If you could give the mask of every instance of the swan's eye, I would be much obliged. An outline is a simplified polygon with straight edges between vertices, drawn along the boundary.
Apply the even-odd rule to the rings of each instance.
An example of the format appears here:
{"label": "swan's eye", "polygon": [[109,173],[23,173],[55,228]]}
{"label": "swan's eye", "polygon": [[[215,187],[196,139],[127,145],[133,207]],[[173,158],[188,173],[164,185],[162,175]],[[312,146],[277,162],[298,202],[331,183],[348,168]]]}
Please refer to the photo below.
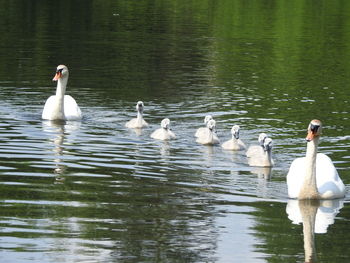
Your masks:
{"label": "swan's eye", "polygon": [[57,69],[56,73],[62,73],[63,69],[62,67],[61,69]]}
{"label": "swan's eye", "polygon": [[313,133],[317,133],[320,127],[320,125],[310,124],[310,129]]}

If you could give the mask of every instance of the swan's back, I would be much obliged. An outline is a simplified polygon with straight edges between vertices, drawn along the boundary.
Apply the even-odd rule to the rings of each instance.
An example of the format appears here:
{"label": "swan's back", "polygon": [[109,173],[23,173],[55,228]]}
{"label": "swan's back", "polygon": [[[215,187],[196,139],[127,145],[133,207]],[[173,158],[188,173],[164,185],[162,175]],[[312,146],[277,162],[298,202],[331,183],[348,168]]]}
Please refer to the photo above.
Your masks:
{"label": "swan's back", "polygon": [[132,119],[127,122],[126,121],[125,127],[130,128],[143,128],[148,126],[148,123],[142,118],[140,119],[134,118]]}
{"label": "swan's back", "polygon": [[[322,153],[318,153],[316,159],[316,182],[318,191],[322,199],[331,199],[340,198],[344,197],[345,193],[345,187],[336,169],[333,164],[332,160],[326,155]],[[298,198],[299,193],[304,181],[306,174],[306,157],[302,157],[294,160],[291,165],[287,176],[288,196],[291,198]]]}
{"label": "swan's back", "polygon": [[206,127],[202,127],[198,128],[195,134],[195,137],[203,137],[208,135],[209,129]]}
{"label": "swan's back", "polygon": [[170,130],[169,130],[162,128],[160,128],[156,130],[151,134],[152,139],[153,138],[159,140],[166,140],[175,139],[176,137],[174,133]]}
{"label": "swan's back", "polygon": [[[83,117],[81,111],[74,98],[69,95],[65,95],[64,98],[64,114],[65,120],[71,121],[72,120],[79,120]],[[54,110],[54,106],[56,102],[56,95],[51,95],[47,100],[44,107],[42,114],[42,119],[49,120],[53,119],[52,118],[52,113]]]}
{"label": "swan's back", "polygon": [[243,150],[246,148],[244,143],[239,139],[230,139],[222,144],[222,148],[226,150],[232,150],[236,151]]}
{"label": "swan's back", "polygon": [[74,98],[69,95],[65,95],[64,98],[64,109],[65,119],[69,121],[70,120],[80,120],[82,117],[81,111]]}

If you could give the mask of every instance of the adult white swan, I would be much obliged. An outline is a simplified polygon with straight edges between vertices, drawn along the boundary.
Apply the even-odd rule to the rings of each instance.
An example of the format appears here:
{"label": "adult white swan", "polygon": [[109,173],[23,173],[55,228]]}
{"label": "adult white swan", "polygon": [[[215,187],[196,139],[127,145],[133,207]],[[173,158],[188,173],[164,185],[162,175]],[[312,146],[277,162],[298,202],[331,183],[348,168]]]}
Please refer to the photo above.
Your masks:
{"label": "adult white swan", "polygon": [[243,143],[241,139],[239,139],[240,132],[240,128],[238,125],[234,125],[231,129],[232,138],[222,144],[222,148],[226,150],[232,150],[237,151],[242,150],[246,148],[245,144]]}
{"label": "adult white swan", "polygon": [[306,157],[298,158],[293,161],[288,172],[287,177],[288,194],[290,198],[307,199],[330,199],[341,198],[345,196],[345,187],[334,166],[331,160],[327,155],[320,153],[317,154],[317,150],[322,127],[320,120],[312,120],[308,127],[308,134],[306,138],[307,142]]}
{"label": "adult white swan", "polygon": [[148,124],[143,118],[144,103],[142,101],[138,101],[136,105],[137,114],[137,118],[133,118],[124,125],[128,128],[140,128],[147,127],[148,125]]}
{"label": "adult white swan", "polygon": [[212,119],[207,123],[207,132],[202,134],[201,136],[197,138],[196,142],[200,143],[204,145],[213,145],[221,143],[216,134],[216,121]]}
{"label": "adult white swan", "polygon": [[161,121],[161,128],[158,129],[154,131],[151,135],[152,138],[160,140],[168,140],[176,138],[175,134],[170,130],[170,120],[167,118],[166,118]]}
{"label": "adult white swan", "polygon": [[195,134],[195,137],[200,137],[205,136],[208,132],[208,130],[207,125],[209,121],[213,119],[214,118],[210,115],[206,115],[204,119],[204,123],[206,127],[202,127],[198,128]]}
{"label": "adult white swan", "polygon": [[65,95],[66,87],[68,80],[69,73],[68,68],[64,65],[59,65],[57,68],[56,73],[52,81],[57,81],[56,95],[50,96],[47,100],[44,107],[42,114],[42,119],[49,120],[65,120],[69,121],[74,120],[80,120],[82,117],[81,111],[74,98],[69,95]]}

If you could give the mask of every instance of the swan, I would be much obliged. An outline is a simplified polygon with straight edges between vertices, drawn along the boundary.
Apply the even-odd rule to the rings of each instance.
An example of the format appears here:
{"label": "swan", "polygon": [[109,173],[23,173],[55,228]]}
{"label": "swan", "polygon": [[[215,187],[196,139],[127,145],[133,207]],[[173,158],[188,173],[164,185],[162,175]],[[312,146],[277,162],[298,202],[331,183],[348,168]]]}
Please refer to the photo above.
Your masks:
{"label": "swan", "polygon": [[239,139],[240,128],[238,125],[234,125],[231,129],[232,139],[231,139],[227,141],[222,144],[222,148],[228,150],[233,150],[237,151],[238,150],[242,150],[246,148],[245,144]]}
{"label": "swan", "polygon": [[147,127],[148,125],[148,124],[143,118],[144,103],[142,101],[138,101],[136,105],[137,114],[137,118],[134,118],[129,121],[125,124],[125,127],[130,128],[140,128]]}
{"label": "swan", "polygon": [[248,163],[250,166],[267,167],[271,167],[275,164],[274,163],[272,159],[272,139],[267,137],[266,139],[265,137],[262,147],[262,151],[256,151],[252,153],[248,157]]}
{"label": "swan", "polygon": [[152,138],[160,140],[168,140],[176,138],[175,134],[170,130],[170,120],[167,118],[166,118],[161,121],[161,128],[158,129],[154,131],[151,135]]}
{"label": "swan", "polygon": [[82,117],[81,111],[74,98],[69,95],[65,95],[66,87],[68,80],[69,73],[68,68],[64,65],[59,65],[57,68],[56,73],[52,81],[57,81],[56,95],[50,96],[47,100],[44,107],[42,114],[42,119],[49,120],[64,120],[62,121],[80,120]]}
{"label": "swan", "polygon": [[195,134],[195,138],[196,136],[197,138],[202,136],[206,136],[204,135],[207,134],[208,131],[207,126],[208,122],[214,118],[210,115],[206,115],[204,119],[204,124],[205,122],[206,127],[202,127],[198,128]]}
{"label": "swan", "polygon": [[307,142],[306,155],[305,157],[298,158],[293,161],[288,172],[287,177],[288,194],[290,198],[305,199],[330,199],[341,198],[345,196],[345,187],[339,175],[330,158],[326,155],[322,153],[317,153],[318,146],[322,128],[322,123],[318,120],[312,120],[308,127],[308,134],[306,138]]}
{"label": "swan", "polygon": [[216,121],[212,119],[208,121],[207,126],[207,132],[202,134],[201,136],[197,138],[196,142],[200,143],[204,145],[213,145],[221,143],[216,134],[215,128],[216,130]]}
{"label": "swan", "polygon": [[257,154],[263,154],[264,150],[264,149],[263,145],[266,138],[268,137],[266,133],[260,133],[258,139],[259,145],[253,145],[249,147],[246,153],[246,156],[249,157],[250,157]]}

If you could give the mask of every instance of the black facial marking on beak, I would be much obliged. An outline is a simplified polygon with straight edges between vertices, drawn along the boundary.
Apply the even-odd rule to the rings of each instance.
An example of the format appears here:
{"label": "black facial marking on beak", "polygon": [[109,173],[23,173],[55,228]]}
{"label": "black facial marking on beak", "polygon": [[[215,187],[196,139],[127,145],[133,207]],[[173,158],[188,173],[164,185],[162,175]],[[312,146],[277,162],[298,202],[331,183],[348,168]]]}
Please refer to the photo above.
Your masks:
{"label": "black facial marking on beak", "polygon": [[310,129],[312,132],[313,133],[317,133],[317,132],[320,127],[320,125],[314,124],[310,124]]}
{"label": "black facial marking on beak", "polygon": [[61,69],[57,69],[56,72],[57,73],[62,73],[63,69],[62,67]]}

